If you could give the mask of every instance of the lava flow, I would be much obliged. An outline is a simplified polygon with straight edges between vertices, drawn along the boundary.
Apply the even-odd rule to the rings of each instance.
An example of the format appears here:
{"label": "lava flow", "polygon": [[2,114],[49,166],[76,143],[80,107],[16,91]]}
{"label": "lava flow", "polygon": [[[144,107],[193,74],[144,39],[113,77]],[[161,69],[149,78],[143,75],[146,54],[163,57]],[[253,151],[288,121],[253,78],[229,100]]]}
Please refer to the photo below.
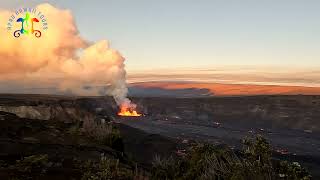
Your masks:
{"label": "lava flow", "polygon": [[121,116],[135,116],[137,117],[142,115],[135,110],[134,109],[123,106],[120,108],[120,112],[118,112],[118,115]]}

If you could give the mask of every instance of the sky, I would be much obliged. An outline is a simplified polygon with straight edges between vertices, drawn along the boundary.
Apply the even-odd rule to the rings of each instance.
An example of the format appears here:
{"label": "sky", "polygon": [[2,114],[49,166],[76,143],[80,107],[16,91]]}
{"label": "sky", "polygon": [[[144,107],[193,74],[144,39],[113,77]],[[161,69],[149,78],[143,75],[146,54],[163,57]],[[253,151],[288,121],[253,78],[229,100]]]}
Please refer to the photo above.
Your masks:
{"label": "sky", "polygon": [[[127,83],[152,82],[168,82],[172,83],[189,82],[188,86],[197,88],[199,83],[244,84],[291,86],[320,87],[320,0],[197,0],[89,0],[51,0],[47,1],[39,0],[0,0],[0,9],[14,10],[23,7],[33,7],[42,3],[48,3],[60,9],[69,9],[72,14],[81,37],[93,44],[102,40],[107,40],[113,49],[118,50],[125,59],[125,68],[127,72]],[[15,89],[5,83],[6,89]],[[3,26],[7,22],[1,22]],[[48,22],[50,29],[50,18]]]}
{"label": "sky", "polygon": [[316,0],[241,0],[201,0],[197,1],[191,0],[91,0],[79,0],[75,1],[67,0],[54,0],[50,1],[34,0],[23,1],[19,0],[1,0],[0,7],[13,10],[20,7],[31,7],[42,2],[47,2],[60,8],[70,9],[74,15],[80,34],[90,41],[96,41],[102,39],[107,39],[113,48],[117,49],[126,59],[126,67],[129,72],[148,70],[158,70],[166,68],[211,68],[225,66],[279,66],[288,68],[295,67],[315,68],[320,66],[320,1]]}

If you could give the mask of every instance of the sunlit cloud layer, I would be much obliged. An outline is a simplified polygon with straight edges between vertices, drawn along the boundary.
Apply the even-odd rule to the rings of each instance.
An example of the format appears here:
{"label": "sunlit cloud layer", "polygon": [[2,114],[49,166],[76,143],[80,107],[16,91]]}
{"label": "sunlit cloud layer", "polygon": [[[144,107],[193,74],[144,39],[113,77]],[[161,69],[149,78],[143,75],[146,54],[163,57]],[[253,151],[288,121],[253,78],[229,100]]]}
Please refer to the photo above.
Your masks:
{"label": "sunlit cloud layer", "polygon": [[300,86],[315,87],[320,87],[320,70],[316,69],[308,68],[296,68],[274,67],[234,67],[230,66],[228,67],[220,67],[208,69],[201,68],[195,69],[166,69],[150,71],[137,72],[133,72],[129,73],[129,82],[133,83],[136,82],[167,81],[183,81],[209,83],[241,84],[266,85]]}

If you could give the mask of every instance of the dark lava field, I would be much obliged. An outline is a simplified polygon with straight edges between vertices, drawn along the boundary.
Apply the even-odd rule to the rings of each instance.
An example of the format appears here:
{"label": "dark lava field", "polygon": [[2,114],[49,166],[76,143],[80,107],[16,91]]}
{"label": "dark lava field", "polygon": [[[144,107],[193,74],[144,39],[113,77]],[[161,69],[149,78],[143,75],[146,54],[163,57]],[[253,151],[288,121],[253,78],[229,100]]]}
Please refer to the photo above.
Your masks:
{"label": "dark lava field", "polygon": [[[121,133],[124,137],[124,145],[128,152],[142,163],[147,164],[154,154],[164,154],[178,149],[176,144],[193,141],[202,141],[218,145],[225,144],[235,149],[240,148],[241,139],[261,134],[271,142],[275,158],[282,159],[287,159],[300,162],[311,171],[314,177],[319,176],[320,162],[320,96],[306,96],[302,95],[292,96],[277,95],[267,96],[212,97],[194,98],[151,98],[131,97],[132,101],[137,104],[137,110],[144,115],[140,117],[121,117],[117,116],[118,108],[114,101],[111,97],[73,97],[46,95],[24,95],[2,94],[0,98],[1,145],[0,152],[1,157],[9,158],[29,150],[48,151],[52,147],[57,148],[67,156],[71,154],[77,154],[81,157],[98,156],[99,149],[108,150],[117,157],[117,153],[103,147],[93,147],[85,138],[81,144],[85,144],[83,152],[73,148],[74,140],[64,133],[66,123],[75,123],[88,114],[96,116],[98,120],[115,122],[120,128]],[[37,148],[31,147],[30,143],[33,144],[38,143]],[[42,142],[51,142],[50,146]],[[25,131],[24,128],[30,129]]]}

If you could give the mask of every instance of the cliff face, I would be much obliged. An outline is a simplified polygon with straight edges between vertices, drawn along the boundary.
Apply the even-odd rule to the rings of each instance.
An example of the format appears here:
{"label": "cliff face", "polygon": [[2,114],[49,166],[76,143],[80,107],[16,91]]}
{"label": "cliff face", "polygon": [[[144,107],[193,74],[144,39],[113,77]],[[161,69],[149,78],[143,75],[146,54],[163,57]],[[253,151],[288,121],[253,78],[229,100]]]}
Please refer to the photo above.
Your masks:
{"label": "cliff face", "polygon": [[111,116],[115,114],[117,107],[112,98],[107,99],[103,98],[96,99],[92,98],[73,98],[61,96],[34,95],[4,95],[0,97],[0,111],[11,113],[16,115],[21,118],[44,120],[64,121],[68,123],[82,120],[82,118],[88,115],[98,115],[102,113],[105,116],[110,114]]}
{"label": "cliff face", "polygon": [[51,116],[50,109],[52,108],[41,106],[20,106],[0,106],[0,111],[7,112],[15,114],[19,117],[21,118],[38,119],[49,120]]}
{"label": "cliff face", "polygon": [[24,106],[0,106],[0,111],[11,113],[15,114],[16,115],[21,118],[33,119],[44,120],[54,120],[66,122],[68,123],[76,121],[81,119],[87,112],[77,108],[71,107],[63,107],[58,105],[48,106],[41,105],[37,106],[26,106],[22,105]]}

